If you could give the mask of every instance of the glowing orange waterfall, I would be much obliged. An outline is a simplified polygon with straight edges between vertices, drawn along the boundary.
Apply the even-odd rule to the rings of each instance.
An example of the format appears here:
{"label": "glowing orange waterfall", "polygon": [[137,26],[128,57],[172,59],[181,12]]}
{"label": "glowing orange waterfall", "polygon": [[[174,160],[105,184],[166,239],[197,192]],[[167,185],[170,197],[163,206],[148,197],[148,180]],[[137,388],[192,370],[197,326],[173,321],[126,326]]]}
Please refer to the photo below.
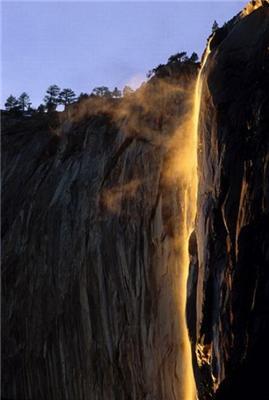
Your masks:
{"label": "glowing orange waterfall", "polygon": [[194,228],[197,209],[197,190],[198,186],[197,159],[199,120],[202,86],[202,72],[210,52],[210,43],[209,41],[203,60],[199,74],[196,81],[191,120],[189,124],[187,124],[189,128],[185,146],[187,164],[184,168],[185,192],[184,205],[184,213],[182,253],[182,273],[180,290],[182,294],[181,317],[183,352],[182,361],[184,365],[183,376],[183,386],[180,398],[179,400],[193,400],[197,399],[197,395],[195,382],[192,365],[192,360],[191,347],[187,327],[185,316],[187,293],[187,281],[190,262],[188,248],[190,235]]}

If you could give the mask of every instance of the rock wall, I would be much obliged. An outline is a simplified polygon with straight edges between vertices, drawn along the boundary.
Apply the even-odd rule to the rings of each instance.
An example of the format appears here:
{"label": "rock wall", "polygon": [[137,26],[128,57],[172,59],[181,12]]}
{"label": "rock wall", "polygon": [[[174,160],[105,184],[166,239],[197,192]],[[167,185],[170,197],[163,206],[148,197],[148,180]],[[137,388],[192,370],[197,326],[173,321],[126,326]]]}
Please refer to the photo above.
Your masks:
{"label": "rock wall", "polygon": [[[75,118],[80,109],[71,110],[59,126],[51,127],[45,116],[31,119],[3,117],[3,205],[2,224],[3,246],[3,288],[2,315],[3,337],[2,400],[142,400],[179,400],[185,366],[182,360],[183,347],[179,311],[182,301],[180,289],[182,249],[180,243],[182,233],[184,184],[177,174],[173,164],[187,161],[182,132],[188,134],[187,124],[177,131],[191,105],[184,94],[190,91],[190,83],[177,95],[171,82],[171,102],[164,108],[167,85],[162,86],[157,101],[154,86],[150,97],[132,108],[131,112],[121,114],[117,121],[108,113],[88,114]],[[267,374],[269,318],[269,218],[268,214],[269,202],[269,96],[269,12],[266,2],[259,2],[260,8],[235,18],[215,33],[210,43],[211,53],[204,68],[200,118],[198,211],[196,230],[191,236],[189,248],[191,260],[188,288],[187,318],[193,347],[193,363],[200,400],[225,400],[229,398],[269,400]],[[153,115],[157,108],[164,109],[163,115]]]}
{"label": "rock wall", "polygon": [[132,114],[115,123],[109,114],[87,115],[75,122],[67,119],[53,133],[40,117],[32,120],[7,118],[3,123],[3,249],[3,342],[2,399],[35,400],[123,399],[177,400],[182,386],[182,348],[179,318],[180,247],[178,243],[182,213],[181,197],[182,185],[178,178],[168,179],[167,175],[174,148],[168,145],[171,137],[175,138],[172,127],[164,126],[166,119],[174,124],[185,111],[186,101],[180,88],[180,99],[174,103],[174,113],[157,120],[142,115],[140,107],[136,107]]}
{"label": "rock wall", "polygon": [[269,389],[267,378],[269,315],[269,173],[269,10],[267,1],[261,7],[244,17],[238,17],[216,33],[211,42],[211,51],[203,73],[203,92],[201,102],[199,147],[199,191],[196,235],[198,247],[198,255],[194,248],[192,268],[197,283],[196,290],[191,291],[192,301],[196,299],[196,322],[196,327],[192,326],[192,337],[197,341],[193,351],[196,355],[194,365],[201,399],[215,398],[225,400],[229,398],[248,399],[269,399]]}

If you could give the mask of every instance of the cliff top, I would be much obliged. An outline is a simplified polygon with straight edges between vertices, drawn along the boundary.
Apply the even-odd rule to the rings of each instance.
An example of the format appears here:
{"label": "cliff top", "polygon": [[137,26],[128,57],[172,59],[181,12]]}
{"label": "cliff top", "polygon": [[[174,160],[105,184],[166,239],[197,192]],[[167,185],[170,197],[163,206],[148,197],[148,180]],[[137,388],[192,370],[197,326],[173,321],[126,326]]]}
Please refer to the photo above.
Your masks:
{"label": "cliff top", "polygon": [[240,14],[240,17],[243,18],[248,15],[255,11],[257,9],[263,6],[269,6],[269,0],[253,0],[248,3],[247,4]]}

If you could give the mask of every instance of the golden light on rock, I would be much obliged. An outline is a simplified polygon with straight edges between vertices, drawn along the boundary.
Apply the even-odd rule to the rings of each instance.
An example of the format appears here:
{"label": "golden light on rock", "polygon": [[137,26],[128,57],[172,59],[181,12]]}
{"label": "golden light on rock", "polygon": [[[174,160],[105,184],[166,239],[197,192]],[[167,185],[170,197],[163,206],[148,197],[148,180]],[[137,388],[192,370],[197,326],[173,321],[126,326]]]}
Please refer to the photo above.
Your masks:
{"label": "golden light on rock", "polygon": [[196,82],[192,105],[192,111],[189,123],[185,126],[189,127],[186,137],[186,144],[185,148],[186,154],[184,158],[183,166],[185,184],[184,213],[182,249],[183,253],[182,258],[182,267],[183,271],[180,290],[183,295],[181,307],[182,339],[184,344],[182,357],[182,361],[185,366],[184,377],[183,391],[181,396],[182,400],[193,400],[197,399],[197,394],[192,364],[192,358],[190,341],[187,327],[185,314],[186,310],[187,288],[187,283],[189,267],[190,262],[188,249],[190,236],[195,226],[195,219],[197,210],[198,168],[197,155],[199,127],[199,119],[203,81],[202,80],[202,73],[208,57],[210,53],[210,41],[209,41]]}

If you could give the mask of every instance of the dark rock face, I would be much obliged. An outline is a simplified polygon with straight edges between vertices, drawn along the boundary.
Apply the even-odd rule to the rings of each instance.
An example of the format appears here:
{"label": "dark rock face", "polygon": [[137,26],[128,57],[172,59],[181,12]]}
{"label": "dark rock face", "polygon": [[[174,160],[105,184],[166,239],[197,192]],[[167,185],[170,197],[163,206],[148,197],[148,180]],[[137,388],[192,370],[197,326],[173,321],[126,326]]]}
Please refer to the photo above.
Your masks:
{"label": "dark rock face", "polygon": [[[189,107],[186,98],[175,97],[163,115],[153,116],[157,106],[163,109],[164,97],[157,99],[153,87],[151,97],[156,103],[146,102],[147,113],[138,105],[116,122],[110,114],[86,115],[80,120],[67,119],[60,125],[60,135],[52,134],[48,120],[4,119],[3,124],[3,288],[2,315],[3,337],[2,399],[23,400],[141,400],[179,400],[182,383],[182,333],[179,319],[181,251],[178,241],[182,233],[180,225],[183,218],[183,182],[167,173],[176,147],[181,141],[170,137]],[[194,369],[200,400],[216,399],[269,400],[267,376],[269,317],[269,131],[269,15],[268,6],[264,5],[241,20],[237,17],[215,35],[211,43],[212,48],[203,75],[203,90],[200,119],[198,216],[196,231],[191,236],[189,247],[191,262],[188,286],[187,318],[193,347]],[[180,151],[176,155],[180,163]]]}
{"label": "dark rock face", "polygon": [[200,174],[197,227],[196,232],[198,247],[197,317],[196,330],[193,334],[196,338],[196,355],[195,370],[201,399],[209,399],[214,392],[213,398],[225,400],[229,398],[248,399],[269,399],[268,371],[266,367],[268,356],[269,309],[269,127],[269,6],[265,5],[231,26],[226,35],[212,42],[212,48],[204,70],[200,123],[199,168]]}
{"label": "dark rock face", "polygon": [[[75,123],[65,121],[61,127],[61,137],[55,136],[42,123],[36,126],[30,121],[3,121],[3,183],[4,187],[3,208],[3,324],[4,330],[3,341],[2,398],[23,400],[36,399],[75,400],[96,399],[121,399],[176,400],[180,390],[181,348],[178,315],[179,302],[180,250],[176,243],[179,236],[182,211],[180,182],[176,179],[169,183],[165,177],[172,153],[167,145],[170,135],[158,126],[152,130],[152,118],[147,124],[147,131],[140,129],[139,135],[130,130],[126,118],[118,125],[107,115],[94,115]],[[185,103],[182,97],[171,119],[173,123],[184,113]]]}

